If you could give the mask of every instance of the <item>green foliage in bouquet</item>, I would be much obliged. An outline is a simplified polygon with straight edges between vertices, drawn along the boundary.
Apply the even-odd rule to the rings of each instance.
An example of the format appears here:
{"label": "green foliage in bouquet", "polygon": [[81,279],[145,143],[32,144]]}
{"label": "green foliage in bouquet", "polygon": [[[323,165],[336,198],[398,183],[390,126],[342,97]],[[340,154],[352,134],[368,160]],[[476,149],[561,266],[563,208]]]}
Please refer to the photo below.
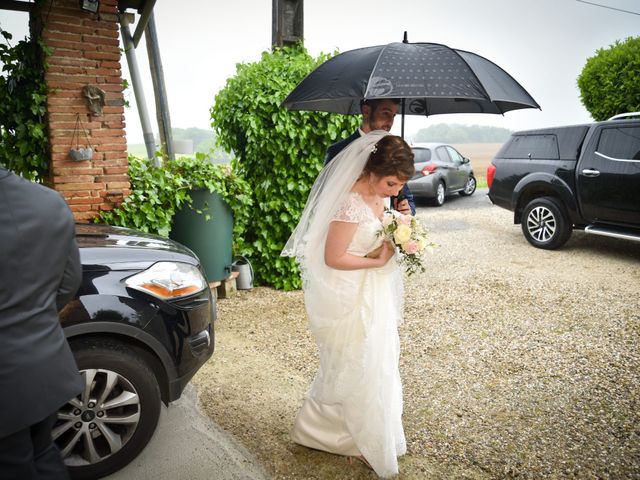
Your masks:
{"label": "green foliage in bouquet", "polygon": [[301,282],[295,259],[280,257],[280,253],[300,217],[310,189],[322,166],[326,149],[330,144],[351,134],[359,123],[360,118],[320,112],[293,112],[280,105],[288,94],[306,75],[327,59],[329,55],[312,58],[302,46],[294,46],[263,53],[259,62],[247,64],[238,64],[236,73],[218,93],[211,111],[212,125],[218,136],[218,143],[226,150],[235,153],[234,168],[251,186],[254,206],[241,247],[242,254],[250,259],[255,270],[256,282],[287,290],[300,288]]}

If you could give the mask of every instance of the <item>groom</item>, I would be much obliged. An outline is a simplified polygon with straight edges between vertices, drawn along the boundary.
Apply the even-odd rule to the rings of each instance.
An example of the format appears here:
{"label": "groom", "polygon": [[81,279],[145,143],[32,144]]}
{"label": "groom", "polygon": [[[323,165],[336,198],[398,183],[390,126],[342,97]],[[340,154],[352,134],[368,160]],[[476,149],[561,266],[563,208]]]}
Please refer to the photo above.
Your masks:
{"label": "groom", "polygon": [[[400,103],[400,99],[375,99],[373,100],[362,100],[360,104],[362,115],[362,122],[360,127],[353,134],[346,138],[331,145],[328,149],[325,158],[324,164],[326,165],[339,153],[353,141],[374,130],[381,130],[390,131],[399,108]],[[415,204],[414,199],[406,183],[399,197],[404,198],[398,202],[398,197],[392,197],[392,203],[397,211],[407,215],[415,215]]]}

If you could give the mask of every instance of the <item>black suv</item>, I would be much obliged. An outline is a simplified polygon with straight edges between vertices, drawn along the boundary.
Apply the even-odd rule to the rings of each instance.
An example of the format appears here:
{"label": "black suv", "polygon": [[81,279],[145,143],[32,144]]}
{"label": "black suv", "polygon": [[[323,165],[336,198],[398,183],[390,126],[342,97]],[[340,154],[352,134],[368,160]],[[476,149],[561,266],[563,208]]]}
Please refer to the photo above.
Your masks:
{"label": "black suv", "polygon": [[590,124],[541,129],[514,133],[497,154],[488,168],[489,197],[493,203],[514,212],[514,223],[521,224],[524,236],[535,247],[546,249],[559,248],[568,240],[573,229],[583,229],[586,233],[640,241],[640,112],[616,116],[607,121]]}
{"label": "black suv", "polygon": [[60,313],[60,319],[85,383],[85,390],[59,410],[53,436],[74,479],[100,478],[121,468],[128,463],[146,446],[156,427],[162,401],[166,404],[179,398],[186,384],[212,354],[214,349],[213,322],[216,316],[215,302],[197,257],[186,247],[165,238],[128,229],[103,225],[76,225],[76,233],[83,269],[82,284],[76,296]]}

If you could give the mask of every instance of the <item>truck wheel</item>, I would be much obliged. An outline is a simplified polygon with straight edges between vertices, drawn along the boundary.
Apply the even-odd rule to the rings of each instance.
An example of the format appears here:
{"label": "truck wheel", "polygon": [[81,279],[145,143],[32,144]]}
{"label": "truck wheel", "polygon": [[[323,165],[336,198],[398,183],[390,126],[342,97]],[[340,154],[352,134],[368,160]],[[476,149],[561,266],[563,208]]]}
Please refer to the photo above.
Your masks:
{"label": "truck wheel", "polygon": [[523,233],[528,242],[535,247],[543,249],[557,249],[564,245],[570,237],[572,230],[572,226],[568,220],[560,203],[555,199],[551,197],[540,197],[529,202],[526,206],[523,213],[523,220],[521,226]]}
{"label": "truck wheel", "polygon": [[438,207],[443,205],[445,200],[445,193],[446,191],[444,183],[441,181],[439,181],[436,187],[436,196],[432,199],[431,200],[432,205],[437,206],[439,206]]}
{"label": "truck wheel", "polygon": [[127,465],[146,446],[155,430],[160,412],[160,394],[155,375],[135,348],[108,340],[88,340],[72,343],[74,355],[85,385],[82,393],[71,400],[58,411],[58,420],[53,430],[53,437],[61,452],[72,479],[95,479],[112,473]]}

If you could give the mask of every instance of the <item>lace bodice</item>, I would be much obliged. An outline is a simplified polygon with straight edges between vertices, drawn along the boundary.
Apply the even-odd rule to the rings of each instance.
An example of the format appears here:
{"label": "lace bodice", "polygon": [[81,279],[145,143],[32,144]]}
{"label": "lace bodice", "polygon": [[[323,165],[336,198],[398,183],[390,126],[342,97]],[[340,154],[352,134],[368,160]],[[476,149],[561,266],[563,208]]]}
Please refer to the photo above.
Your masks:
{"label": "lace bodice", "polygon": [[350,192],[345,200],[339,207],[332,220],[353,223],[357,223],[358,227],[347,250],[348,253],[359,256],[364,256],[369,252],[377,248],[382,244],[383,238],[377,234],[381,229],[381,221],[375,215],[359,193],[354,192]]}

